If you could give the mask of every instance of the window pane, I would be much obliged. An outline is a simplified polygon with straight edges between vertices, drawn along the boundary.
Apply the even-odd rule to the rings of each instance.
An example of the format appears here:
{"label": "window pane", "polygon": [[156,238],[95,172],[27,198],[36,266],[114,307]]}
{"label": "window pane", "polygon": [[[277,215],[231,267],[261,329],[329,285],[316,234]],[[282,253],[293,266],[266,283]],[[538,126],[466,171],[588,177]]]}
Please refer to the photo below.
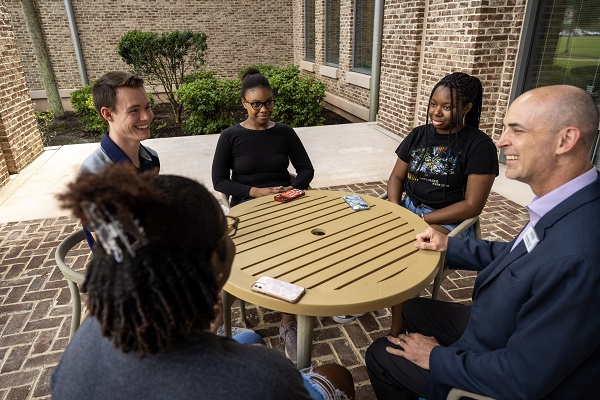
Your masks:
{"label": "window pane", "polygon": [[325,62],[329,64],[339,65],[339,54],[340,32],[340,0],[327,0],[326,5],[326,21],[325,42],[326,46],[325,55]]}
{"label": "window pane", "polygon": [[354,47],[353,68],[360,72],[370,73],[371,69],[372,46],[373,34],[374,12],[374,0],[356,0],[355,5]]}
{"label": "window pane", "polygon": [[305,0],[305,59],[309,61],[315,61],[315,0]]}
{"label": "window pane", "polygon": [[528,65],[524,91],[541,86],[560,84],[574,85],[588,91],[598,102],[600,91],[600,3],[596,0],[557,0],[550,2],[544,2],[540,12],[540,19],[534,33],[532,55]]}
{"label": "window pane", "polygon": [[[523,91],[546,85],[565,84],[576,86],[589,92],[600,108],[600,0],[555,0],[553,1],[541,1],[534,33],[530,57],[527,66]],[[596,154],[596,166],[600,168],[600,155]],[[600,146],[596,151],[600,152]]]}

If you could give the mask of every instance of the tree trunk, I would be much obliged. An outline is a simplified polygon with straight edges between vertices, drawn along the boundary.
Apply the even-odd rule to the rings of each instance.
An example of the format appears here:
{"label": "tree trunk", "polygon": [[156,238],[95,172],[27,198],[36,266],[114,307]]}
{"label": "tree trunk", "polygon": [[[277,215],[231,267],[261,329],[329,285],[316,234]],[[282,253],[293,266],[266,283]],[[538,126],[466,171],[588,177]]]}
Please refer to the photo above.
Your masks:
{"label": "tree trunk", "polygon": [[36,58],[39,64],[43,82],[50,109],[54,117],[64,117],[64,111],[56,82],[44,39],[37,12],[34,0],[22,0],[21,2],[23,11],[26,19],[28,28],[32,41]]}

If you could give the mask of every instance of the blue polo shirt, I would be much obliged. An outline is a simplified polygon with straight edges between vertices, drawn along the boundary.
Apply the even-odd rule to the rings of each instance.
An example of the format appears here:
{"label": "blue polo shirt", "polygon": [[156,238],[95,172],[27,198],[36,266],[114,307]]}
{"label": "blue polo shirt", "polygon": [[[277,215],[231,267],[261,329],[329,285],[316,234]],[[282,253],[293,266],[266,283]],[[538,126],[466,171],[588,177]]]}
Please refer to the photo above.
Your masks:
{"label": "blue polo shirt", "polygon": [[[131,162],[130,158],[114,143],[107,132],[101,140],[100,147],[84,160],[79,171],[79,175],[85,172],[97,173],[109,164],[127,162]],[[160,169],[160,163],[157,152],[152,149],[144,146],[140,144],[139,158],[140,166],[139,171],[147,171],[155,169]],[[92,229],[88,227],[84,227],[85,236],[91,249],[93,248],[94,240],[91,234]]]}

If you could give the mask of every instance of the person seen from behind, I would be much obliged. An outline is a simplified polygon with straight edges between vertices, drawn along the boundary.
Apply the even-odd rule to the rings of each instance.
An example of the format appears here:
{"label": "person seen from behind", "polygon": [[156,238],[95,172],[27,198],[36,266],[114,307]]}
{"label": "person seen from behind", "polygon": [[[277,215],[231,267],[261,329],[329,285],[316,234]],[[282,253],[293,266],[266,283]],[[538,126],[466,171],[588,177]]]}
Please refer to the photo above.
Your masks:
{"label": "person seen from behind", "polygon": [[280,353],[263,345],[264,341],[255,332],[246,332],[232,338],[214,335],[215,323],[211,324],[221,312],[219,294],[229,276],[236,249],[230,236],[236,233],[238,219],[224,215],[213,195],[203,185],[187,178],[170,175],[140,174],[128,164],[117,164],[106,168],[97,174],[83,173],[61,197],[63,205],[97,231],[98,243],[86,271],[82,291],[87,292],[89,313],[68,345],[51,378],[51,391],[54,399],[202,399],[350,399],[354,397],[354,386],[349,371],[338,365],[326,365],[299,371]]}

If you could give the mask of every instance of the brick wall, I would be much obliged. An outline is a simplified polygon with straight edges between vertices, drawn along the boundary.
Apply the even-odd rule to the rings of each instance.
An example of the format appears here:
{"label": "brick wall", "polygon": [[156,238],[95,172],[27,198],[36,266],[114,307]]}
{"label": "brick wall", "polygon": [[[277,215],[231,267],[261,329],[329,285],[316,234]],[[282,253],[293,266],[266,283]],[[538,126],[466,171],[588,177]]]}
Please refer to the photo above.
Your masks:
{"label": "brick wall", "polygon": [[[218,72],[220,76],[235,77],[245,66],[255,63],[270,64],[282,66],[292,64],[295,56],[291,50],[294,42],[291,0],[272,1],[258,0],[250,2],[240,0],[223,1],[169,0],[154,2],[99,0],[95,1],[71,0],[80,37],[81,46],[89,79],[96,79],[108,70],[120,69],[127,70],[128,66],[122,61],[116,51],[118,40],[126,31],[134,29],[158,32],[189,29],[206,33],[208,37],[208,50],[206,54],[207,68]],[[74,50],[63,0],[47,0],[36,2],[59,89],[75,89],[81,86]],[[12,19],[19,52],[22,58],[27,82],[32,90],[42,90],[43,86],[40,73],[35,60],[19,0],[5,0]]]}
{"label": "brick wall", "polygon": [[7,183],[10,173],[17,173],[29,163],[43,151],[43,146],[29,95],[29,90],[26,84],[21,61],[16,47],[16,43],[12,28],[12,22],[8,11],[4,4],[0,3],[0,70],[0,147],[1,151],[0,166],[0,187]]}
{"label": "brick wall", "polygon": [[292,47],[293,49],[293,61],[297,64],[299,60],[303,59],[304,55],[304,42],[305,38],[304,33],[304,0],[292,0],[292,13],[293,35]]}
{"label": "brick wall", "polygon": [[[352,70],[352,48],[354,21],[353,16],[354,2],[351,0],[340,0],[340,51],[338,73],[338,78],[336,79],[320,75],[319,69],[324,63],[325,42],[324,38],[325,30],[325,0],[315,0],[316,40],[316,57],[314,65],[314,72],[302,71],[302,75],[312,77],[325,83],[327,92],[348,100],[355,104],[365,107],[369,107],[369,90],[361,87],[346,83],[346,73]],[[301,30],[295,32],[295,36],[303,38],[295,46],[294,57],[294,63],[299,64],[304,58],[304,24],[299,24],[294,27]],[[303,16],[304,0],[294,0],[293,6],[297,10],[301,10],[297,14]]]}
{"label": "brick wall", "polygon": [[[378,123],[399,134],[406,135],[415,125],[425,123],[426,104],[431,90],[437,81],[451,72],[460,71],[475,75],[481,79],[484,89],[484,102],[480,127],[494,139],[498,139],[502,130],[502,119],[507,109],[520,34],[525,8],[525,0],[475,0],[467,1],[431,0],[385,0]],[[327,91],[358,105],[369,108],[369,90],[346,83],[346,74],[352,67],[353,0],[341,0],[341,33],[339,79],[333,79],[319,75],[318,68],[323,62],[322,52],[317,52],[315,73],[306,73],[326,83]],[[324,25],[323,16],[317,16],[317,36]],[[294,1],[294,7],[302,6],[303,1]],[[317,14],[321,1],[317,0]],[[296,56],[296,63],[303,59]],[[322,34],[316,41],[322,40]]]}
{"label": "brick wall", "polygon": [[[417,104],[418,123],[424,123],[427,103],[431,89],[440,78],[453,71],[461,71],[480,77],[484,90],[484,97],[480,128],[496,140],[501,133],[501,122],[506,110],[510,93],[521,26],[524,13],[525,1],[487,1],[451,2],[443,0],[431,0],[427,9],[424,46],[418,48],[423,58],[421,82]],[[397,131],[411,128],[412,124],[404,125],[405,121],[399,120],[395,128],[391,118],[389,128]],[[404,12],[404,1],[396,4]],[[393,62],[386,53],[385,58]]]}
{"label": "brick wall", "polygon": [[[384,126],[399,134],[404,134],[417,124],[424,122],[426,102],[432,87],[443,76],[453,71],[463,71],[480,77],[484,86],[484,103],[481,128],[496,140],[501,132],[501,121],[507,106],[526,0],[473,0],[467,1],[433,0],[385,0],[382,64],[378,121]],[[208,34],[207,68],[217,71],[219,75],[233,77],[245,66],[254,63],[285,65],[302,61],[304,54],[304,0],[287,0],[275,3],[261,0],[252,3],[251,8],[246,1],[234,0],[223,3],[187,0],[146,2],[100,0],[95,2],[72,0],[88,75],[92,80],[110,69],[128,69],[116,53],[116,45],[120,36],[130,28],[162,32],[177,29],[190,29]],[[327,91],[351,104],[369,108],[369,89],[348,83],[346,79],[352,68],[353,24],[354,0],[340,0],[340,60],[337,79],[321,75],[319,69],[324,63],[325,0],[315,0],[316,20],[316,58],[313,72],[303,71],[302,75],[314,77],[326,83]],[[49,0],[38,3],[46,40],[60,89],[72,89],[81,86],[63,0]],[[10,13],[26,79],[32,91],[43,88],[18,0],[5,0]]]}
{"label": "brick wall", "polygon": [[379,110],[378,121],[396,133],[407,134],[414,125],[414,116],[418,99],[417,90],[419,78],[424,10],[424,1],[406,1],[396,0],[394,1],[386,1],[386,8],[384,12],[384,23],[383,34]]}

